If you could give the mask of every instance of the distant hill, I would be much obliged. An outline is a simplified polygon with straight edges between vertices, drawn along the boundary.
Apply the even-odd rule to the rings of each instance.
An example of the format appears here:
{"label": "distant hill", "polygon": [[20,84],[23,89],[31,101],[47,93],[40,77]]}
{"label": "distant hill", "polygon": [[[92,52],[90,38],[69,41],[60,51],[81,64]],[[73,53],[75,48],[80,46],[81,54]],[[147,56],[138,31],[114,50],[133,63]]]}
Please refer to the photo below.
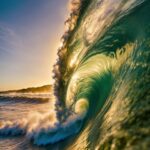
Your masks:
{"label": "distant hill", "polygon": [[52,86],[50,85],[43,85],[45,86],[38,87],[34,87],[26,88],[18,90],[14,90],[4,91],[0,92],[0,94],[15,93],[47,93],[51,91],[52,90]]}

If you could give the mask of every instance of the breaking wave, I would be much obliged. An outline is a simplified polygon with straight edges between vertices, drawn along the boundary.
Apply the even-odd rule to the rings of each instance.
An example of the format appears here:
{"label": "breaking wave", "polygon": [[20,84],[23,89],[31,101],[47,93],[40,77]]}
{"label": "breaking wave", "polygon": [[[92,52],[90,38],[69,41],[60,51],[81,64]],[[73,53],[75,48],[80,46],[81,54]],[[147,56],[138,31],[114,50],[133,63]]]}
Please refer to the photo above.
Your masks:
{"label": "breaking wave", "polygon": [[[150,69],[149,66],[150,54],[149,50],[150,46],[150,19],[149,15],[150,3],[148,0],[72,0],[70,6],[70,16],[65,23],[66,29],[62,38],[62,42],[61,46],[58,50],[58,58],[53,70],[53,77],[55,81],[52,100],[54,101],[47,108],[45,112],[31,114],[27,117],[16,122],[8,121],[1,121],[0,126],[0,135],[10,135],[24,134],[28,139],[32,139],[35,144],[40,145],[52,144],[63,140],[74,135],[76,139],[70,143],[66,149],[94,149],[107,148],[109,149],[113,146],[119,149],[123,147],[137,148],[135,143],[130,142],[134,139],[143,141],[142,135],[146,138],[149,133],[149,129],[146,125],[149,123],[140,116],[147,116],[145,111],[149,112],[150,108],[143,109],[148,102],[149,74]],[[140,145],[147,148],[148,139]],[[139,140],[136,134],[140,135]],[[138,111],[142,111],[140,115]],[[135,121],[139,118],[139,122]],[[142,107],[138,106],[139,103]],[[130,127],[131,132],[128,129]]]}

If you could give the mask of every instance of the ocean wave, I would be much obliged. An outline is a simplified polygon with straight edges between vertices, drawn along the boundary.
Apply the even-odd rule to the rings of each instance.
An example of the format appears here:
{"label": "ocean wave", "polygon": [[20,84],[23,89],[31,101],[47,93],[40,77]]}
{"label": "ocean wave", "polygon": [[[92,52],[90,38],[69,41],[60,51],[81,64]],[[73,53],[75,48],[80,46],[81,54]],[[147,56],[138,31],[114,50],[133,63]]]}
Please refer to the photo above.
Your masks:
{"label": "ocean wave", "polygon": [[[64,140],[74,135],[78,135],[75,141],[68,144],[67,149],[120,149],[125,148],[134,149],[138,145],[146,149],[149,140],[144,140],[143,136],[148,139],[149,129],[147,125],[149,122],[141,118],[143,117],[147,118],[146,112],[149,112],[149,108],[144,109],[145,105],[148,104],[149,95],[148,91],[149,85],[149,67],[150,29],[149,31],[150,23],[149,13],[150,5],[149,1],[134,0],[130,1],[126,0],[90,0],[86,1],[82,0],[72,0],[70,8],[71,12],[69,19],[65,22],[66,26],[66,30],[62,38],[62,44],[58,51],[58,58],[54,68],[54,76],[55,81],[54,88],[54,102],[50,110],[45,113],[36,113],[31,115],[27,118],[16,122],[0,122],[0,134],[11,134],[13,135],[21,133],[26,135],[26,137],[33,140],[35,144],[40,145],[52,144]],[[136,143],[140,140],[144,142],[142,144]],[[136,134],[140,135],[139,140]]]}

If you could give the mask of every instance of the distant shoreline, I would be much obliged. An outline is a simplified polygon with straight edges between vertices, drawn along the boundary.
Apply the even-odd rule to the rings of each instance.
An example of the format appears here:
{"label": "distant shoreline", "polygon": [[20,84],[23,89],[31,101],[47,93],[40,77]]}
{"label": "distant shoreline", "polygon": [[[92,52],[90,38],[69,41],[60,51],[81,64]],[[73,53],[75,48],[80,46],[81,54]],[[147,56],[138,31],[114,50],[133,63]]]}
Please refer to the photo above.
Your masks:
{"label": "distant shoreline", "polygon": [[45,86],[35,87],[31,87],[17,90],[12,90],[4,91],[0,91],[0,94],[17,93],[49,93],[52,89],[52,85],[43,85]]}

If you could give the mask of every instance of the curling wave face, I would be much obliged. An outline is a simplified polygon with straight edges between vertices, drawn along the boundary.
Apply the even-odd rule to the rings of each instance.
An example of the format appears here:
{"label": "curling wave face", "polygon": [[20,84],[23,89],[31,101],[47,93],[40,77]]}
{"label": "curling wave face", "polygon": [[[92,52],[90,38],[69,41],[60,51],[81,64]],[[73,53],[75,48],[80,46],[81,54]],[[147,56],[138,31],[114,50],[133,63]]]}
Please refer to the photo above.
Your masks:
{"label": "curling wave face", "polygon": [[10,133],[14,128],[23,133],[33,140],[35,144],[42,145],[55,143],[65,139],[73,135],[76,140],[67,143],[65,149],[89,149],[93,150],[98,149],[119,149],[126,148],[135,149],[139,146],[144,149],[148,149],[148,144],[150,140],[148,137],[149,133],[149,127],[148,129],[149,120],[142,119],[142,115],[147,118],[146,112],[150,112],[149,105],[149,95],[148,91],[150,70],[149,66],[150,54],[149,50],[150,46],[150,20],[149,16],[150,2],[147,0],[71,0],[71,15],[65,23],[67,29],[62,37],[62,45],[58,51],[58,58],[54,68],[54,76],[55,81],[54,88],[54,96],[53,115],[47,114],[38,115],[38,119],[34,122],[30,123],[32,119],[27,119],[25,123],[3,123],[0,127],[0,134]]}

